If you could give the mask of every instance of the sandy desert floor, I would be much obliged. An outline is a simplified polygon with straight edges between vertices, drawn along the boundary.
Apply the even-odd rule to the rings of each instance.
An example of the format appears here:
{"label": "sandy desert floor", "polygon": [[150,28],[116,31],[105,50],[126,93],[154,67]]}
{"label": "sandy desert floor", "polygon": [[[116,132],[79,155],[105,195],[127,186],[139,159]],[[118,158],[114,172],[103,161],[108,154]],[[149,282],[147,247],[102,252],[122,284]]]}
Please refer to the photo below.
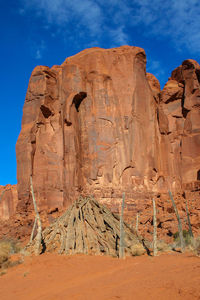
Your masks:
{"label": "sandy desert floor", "polygon": [[190,253],[184,254],[173,253],[171,254],[163,254],[157,257],[142,256],[140,257],[130,257],[123,260],[109,257],[76,255],[77,256],[64,256],[53,254],[44,254],[38,257],[26,257],[25,263],[9,269],[6,274],[0,277],[0,300],[49,300],[82,299],[92,300],[101,299],[135,299],[139,300],[144,299],[164,300],[168,299],[172,300],[187,299],[189,300],[200,299],[200,258]]}

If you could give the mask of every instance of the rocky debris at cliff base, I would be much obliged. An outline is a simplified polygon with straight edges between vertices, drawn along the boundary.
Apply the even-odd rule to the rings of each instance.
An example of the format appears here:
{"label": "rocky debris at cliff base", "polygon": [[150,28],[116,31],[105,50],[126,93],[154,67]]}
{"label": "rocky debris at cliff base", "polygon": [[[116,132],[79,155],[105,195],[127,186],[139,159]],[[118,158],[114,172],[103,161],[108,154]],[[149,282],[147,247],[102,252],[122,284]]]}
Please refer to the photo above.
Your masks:
{"label": "rocky debris at cliff base", "polygon": [[[101,205],[95,200],[91,198],[83,198],[81,197],[75,201],[71,207],[59,218],[42,232],[43,246],[43,252],[56,252],[62,254],[76,254],[80,253],[92,255],[108,255],[116,257],[119,256],[120,230],[120,217],[114,214],[107,208]],[[125,255],[141,255],[146,252],[143,239],[124,222],[124,245]],[[32,240],[34,241],[26,246],[26,251],[33,253],[36,245],[36,240]]]}

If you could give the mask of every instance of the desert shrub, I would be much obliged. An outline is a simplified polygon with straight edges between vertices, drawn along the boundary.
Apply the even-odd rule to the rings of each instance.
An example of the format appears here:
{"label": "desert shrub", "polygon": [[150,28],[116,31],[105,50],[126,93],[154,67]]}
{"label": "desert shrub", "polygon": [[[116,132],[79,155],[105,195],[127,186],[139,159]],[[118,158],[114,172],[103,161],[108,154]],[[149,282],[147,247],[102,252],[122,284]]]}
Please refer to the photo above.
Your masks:
{"label": "desert shrub", "polygon": [[158,251],[162,252],[166,252],[171,250],[171,249],[170,245],[169,245],[162,240],[158,240],[157,243],[157,247]]}
{"label": "desert shrub", "polygon": [[200,236],[198,237],[193,239],[189,247],[189,249],[197,255],[200,256]]}
{"label": "desert shrub", "polygon": [[1,273],[0,271],[0,276],[2,276],[6,274],[6,271],[2,271]]}
{"label": "desert shrub", "polygon": [[146,253],[146,251],[143,246],[142,244],[135,244],[131,246],[131,252],[133,256],[140,256]]}
{"label": "desert shrub", "polygon": [[[193,238],[190,234],[189,231],[185,230],[183,230],[183,235],[184,241],[186,246],[190,245],[192,242]],[[179,245],[180,243],[180,241],[179,232],[175,232],[173,236],[175,243]]]}
{"label": "desert shrub", "polygon": [[15,241],[11,239],[4,239],[0,240],[0,268],[6,267],[10,264],[9,260],[10,256],[11,255],[15,253],[18,253],[21,249],[20,244]]}
{"label": "desert shrub", "polygon": [[199,256],[200,254],[200,235],[199,237],[195,239],[195,250]]}

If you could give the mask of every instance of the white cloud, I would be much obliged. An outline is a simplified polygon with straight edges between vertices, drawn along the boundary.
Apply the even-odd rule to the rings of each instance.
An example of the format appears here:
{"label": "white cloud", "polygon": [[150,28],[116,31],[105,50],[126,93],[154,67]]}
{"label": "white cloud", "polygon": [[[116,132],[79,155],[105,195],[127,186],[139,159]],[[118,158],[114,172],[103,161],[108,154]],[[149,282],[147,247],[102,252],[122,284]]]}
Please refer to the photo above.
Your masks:
{"label": "white cloud", "polygon": [[[113,47],[115,46],[124,45],[130,44],[129,43],[129,39],[128,35],[124,32],[124,26],[122,26],[115,29],[110,29],[110,35],[112,39],[113,43]],[[111,46],[112,48],[112,45]]]}
{"label": "white cloud", "polygon": [[166,1],[156,0],[151,0],[151,2],[144,0],[134,0],[133,2],[137,7],[134,12],[134,20],[133,22],[135,26],[143,24],[147,29],[146,33],[149,34],[154,35],[158,38],[162,38],[166,36],[173,41],[174,45],[180,49],[184,46],[192,53],[198,53],[200,50],[200,17],[200,0],[170,0]]}
{"label": "white cloud", "polygon": [[70,1],[66,0],[23,0],[24,5],[26,9],[31,9],[35,11],[38,16],[42,16],[46,18],[47,23],[52,24],[56,24],[61,26],[65,26],[69,24],[69,22],[76,22],[76,26],[85,26],[90,32],[90,34],[98,32],[99,26],[102,22],[102,14],[101,10],[97,4],[92,0],[74,0]]}
{"label": "white cloud", "polygon": [[[110,45],[118,45],[127,44],[134,36],[135,28],[144,37],[156,36],[157,41],[166,38],[173,43],[175,47],[179,48],[186,47],[192,53],[198,53],[200,50],[200,0],[170,0],[166,1],[160,0],[72,0],[20,0],[24,3],[23,12],[30,9],[35,12],[38,17],[42,17],[46,21],[46,25],[58,25],[68,32],[72,35],[85,36],[85,33],[89,39],[88,43],[94,40],[99,41],[105,37],[110,41]],[[72,24],[74,28],[71,30]]]}
{"label": "white cloud", "polygon": [[35,58],[37,59],[41,59],[42,58],[41,51],[42,50],[38,49],[37,48]]}
{"label": "white cloud", "polygon": [[45,42],[42,40],[38,43],[36,43],[36,41],[30,39],[28,42],[29,46],[31,50],[31,54],[34,59],[38,60],[42,59],[44,52],[46,48]]}
{"label": "white cloud", "polygon": [[[24,5],[23,10],[30,10],[34,11],[37,16],[42,18],[46,20],[46,26],[51,25],[57,25],[63,27],[63,30],[67,30],[73,23],[73,32],[70,33],[73,35],[77,34],[82,37],[86,33],[87,37],[91,38],[91,40],[97,40],[101,39],[105,35],[111,39],[111,43],[117,45],[122,45],[127,39],[126,33],[124,31],[125,27],[121,25],[124,21],[124,18],[122,16],[122,12],[125,11],[126,6],[122,9],[121,5],[121,12],[118,17],[119,10],[117,9],[119,5],[116,6],[115,1],[110,0],[110,2],[107,1],[83,0],[21,0]],[[114,25],[115,27],[114,29],[112,24],[107,25],[107,23],[114,23],[114,18],[116,21]]]}

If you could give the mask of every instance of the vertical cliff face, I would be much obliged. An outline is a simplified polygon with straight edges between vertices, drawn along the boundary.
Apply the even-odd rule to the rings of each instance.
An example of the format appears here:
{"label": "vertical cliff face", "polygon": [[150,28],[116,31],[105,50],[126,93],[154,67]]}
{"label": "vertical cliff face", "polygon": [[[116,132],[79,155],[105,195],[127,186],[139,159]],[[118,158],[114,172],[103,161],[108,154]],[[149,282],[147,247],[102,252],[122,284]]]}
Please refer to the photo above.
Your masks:
{"label": "vertical cliff face", "polygon": [[22,124],[22,129],[16,146],[18,174],[19,209],[29,204],[29,179],[32,174],[37,198],[41,206],[51,210],[65,206],[73,200],[76,195],[82,192],[113,198],[121,197],[121,190],[131,191],[135,190],[146,191],[153,188],[159,167],[158,162],[158,129],[156,108],[158,104],[156,102],[157,92],[153,93],[148,82],[145,69],[146,61],[144,50],[136,47],[125,46],[118,48],[105,50],[98,48],[89,49],[67,59],[61,66],[47,67],[35,67],[30,80],[25,103]]}
{"label": "vertical cliff face", "polygon": [[114,206],[116,200],[121,198],[122,191],[126,191],[127,201],[134,203],[136,198],[146,199],[150,193],[166,192],[169,188],[174,191],[179,192],[198,189],[200,180],[200,120],[199,116],[200,94],[200,68],[196,61],[190,60],[184,61],[182,65],[173,71],[171,77],[162,91],[156,78],[151,74],[145,73],[146,57],[143,49],[135,47],[124,46],[119,48],[109,49],[94,48],[85,50],[74,56],[69,58],[60,66],[47,67],[41,66],[36,67],[31,76],[24,106],[22,129],[16,147],[17,157],[18,199],[17,210],[21,212],[28,210],[32,201],[30,195],[30,178],[32,174],[35,192],[40,208],[48,212],[62,209],[70,204],[80,193],[93,194],[100,199]]}
{"label": "vertical cliff face", "polygon": [[167,181],[169,185],[176,190],[191,190],[199,187],[200,179],[200,66],[193,60],[187,60],[182,63],[182,65],[173,71],[171,77],[161,93],[160,100],[160,104],[158,110],[158,117],[160,132],[160,165],[163,172],[163,178]]}
{"label": "vertical cliff face", "polygon": [[[61,66],[45,67],[40,65],[34,69],[31,76],[24,106],[21,132],[16,147],[17,159],[18,197],[16,190],[11,187],[0,187],[0,219],[8,219],[16,213],[18,217],[15,223],[14,232],[18,231],[19,236],[25,235],[32,221],[32,199],[30,193],[30,176],[32,176],[35,194],[39,208],[44,214],[64,210],[80,194],[94,195],[99,201],[104,202],[117,212],[122,193],[126,192],[126,202],[125,215],[132,217],[134,213],[139,211],[144,231],[151,232],[151,198],[158,196],[157,203],[161,209],[158,215],[160,233],[169,235],[176,231],[176,221],[172,214],[171,204],[166,201],[168,189],[173,192],[183,220],[185,215],[183,191],[189,201],[193,229],[199,231],[200,150],[200,66],[194,60],[187,60],[173,71],[162,92],[158,80],[151,74],[146,73],[146,59],[144,50],[136,47],[123,46],[119,48],[109,49],[94,48],[85,50],[74,56],[67,58]],[[6,224],[3,231],[5,236],[8,225]]]}

